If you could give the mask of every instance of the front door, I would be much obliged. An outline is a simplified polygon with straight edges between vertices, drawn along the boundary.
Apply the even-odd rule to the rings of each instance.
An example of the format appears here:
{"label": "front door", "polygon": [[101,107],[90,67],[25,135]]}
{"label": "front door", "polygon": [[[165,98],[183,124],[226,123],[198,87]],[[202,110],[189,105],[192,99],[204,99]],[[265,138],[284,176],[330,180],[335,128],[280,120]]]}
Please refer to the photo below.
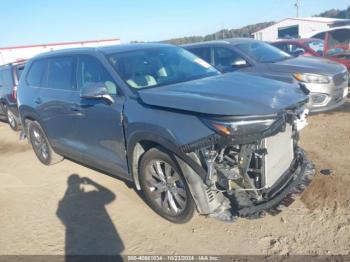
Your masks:
{"label": "front door", "polygon": [[84,161],[88,164],[116,175],[127,176],[127,164],[126,160],[124,136],[122,122],[122,117],[124,97],[120,95],[120,91],[112,77],[100,61],[95,57],[87,55],[83,55],[78,58],[77,77],[79,89],[81,90],[85,87],[94,83],[104,84],[114,100],[114,104],[104,98],[90,99],[81,98],[77,110],[82,116],[76,124],[76,129],[80,132],[79,141],[81,143]]}

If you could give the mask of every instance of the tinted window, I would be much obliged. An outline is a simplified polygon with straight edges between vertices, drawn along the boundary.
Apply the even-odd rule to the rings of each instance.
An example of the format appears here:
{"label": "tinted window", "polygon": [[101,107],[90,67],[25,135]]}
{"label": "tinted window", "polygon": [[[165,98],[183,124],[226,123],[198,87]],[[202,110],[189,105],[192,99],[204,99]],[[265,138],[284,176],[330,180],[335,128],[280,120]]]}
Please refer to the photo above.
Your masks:
{"label": "tinted window", "polygon": [[285,44],[280,43],[276,44],[273,44],[274,46],[288,53],[289,53],[289,51],[288,44]]}
{"label": "tinted window", "polygon": [[2,81],[2,86],[4,86],[8,87],[13,85],[13,78],[11,72],[12,71],[8,68],[3,70],[2,69],[0,77],[2,78],[1,83]]}
{"label": "tinted window", "polygon": [[224,70],[232,69],[233,62],[234,62],[239,59],[243,59],[237,53],[230,49],[221,47],[215,47],[214,50],[214,65],[221,71],[226,71]]}
{"label": "tinted window", "polygon": [[89,56],[82,56],[79,58],[78,69],[78,79],[79,87],[82,88],[95,83],[100,83],[105,85],[108,90],[109,94],[113,95],[117,95],[117,86],[115,82],[111,76],[107,71],[100,61],[93,57]]}
{"label": "tinted window", "polygon": [[267,63],[281,61],[290,58],[291,56],[287,53],[269,44],[262,42],[257,42],[253,41],[255,42],[250,42],[242,44],[238,44],[237,47],[247,55],[256,61],[262,63]]}
{"label": "tinted window", "polygon": [[288,43],[287,43],[280,45],[279,48],[284,51],[288,53],[288,54],[295,55],[300,55],[306,52],[305,48],[299,45]]}
{"label": "tinted window", "polygon": [[131,87],[137,89],[141,88],[161,86],[203,78],[219,74],[220,73],[208,63],[184,49],[176,47],[158,47],[154,48],[147,48],[139,50],[129,51],[112,54],[109,59],[114,68],[125,82]]}
{"label": "tinted window", "polygon": [[72,57],[58,57],[56,58],[52,58],[48,60],[48,86],[49,88],[65,90],[74,90],[76,87],[74,79],[75,79],[74,68],[74,58]]}
{"label": "tinted window", "polygon": [[313,38],[317,38],[323,40],[325,39],[325,33],[319,33],[315,35],[314,34]]}
{"label": "tinted window", "polygon": [[340,29],[332,31],[329,32],[328,47],[330,49],[337,49],[339,50],[334,50],[335,53],[341,52],[345,50],[349,50],[350,48],[350,29]]}
{"label": "tinted window", "polygon": [[196,55],[203,59],[209,63],[213,62],[211,60],[211,48],[209,47],[200,47],[198,48],[192,48],[188,50],[190,51]]}
{"label": "tinted window", "polygon": [[3,85],[2,76],[2,70],[0,70],[0,87],[4,86]]}
{"label": "tinted window", "polygon": [[19,65],[15,67],[15,69],[17,80],[19,80],[21,76],[24,69],[24,65]]}
{"label": "tinted window", "polygon": [[45,73],[46,67],[46,60],[39,60],[41,61],[37,61],[33,62],[28,73],[26,80],[28,85],[31,86],[38,87],[42,87],[43,85],[43,81]]}

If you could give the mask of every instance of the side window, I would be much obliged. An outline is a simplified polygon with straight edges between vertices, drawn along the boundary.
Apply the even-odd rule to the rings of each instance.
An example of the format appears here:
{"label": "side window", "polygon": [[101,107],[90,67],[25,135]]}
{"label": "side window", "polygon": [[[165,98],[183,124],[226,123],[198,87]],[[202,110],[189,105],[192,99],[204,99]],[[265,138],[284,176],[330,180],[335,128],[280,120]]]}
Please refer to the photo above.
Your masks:
{"label": "side window", "polygon": [[24,69],[24,65],[19,65],[15,67],[15,72],[17,79],[18,82],[20,78]]}
{"label": "side window", "polygon": [[26,81],[29,86],[38,87],[42,87],[43,85],[43,81],[46,69],[47,60],[40,60],[38,61],[33,62],[30,68],[26,78]]}
{"label": "side window", "polygon": [[315,35],[311,38],[317,38],[318,39],[325,40],[325,34],[327,33],[319,33]]}
{"label": "side window", "polygon": [[209,47],[200,47],[198,48],[193,48],[189,49],[189,51],[196,55],[204,60],[209,63],[212,63],[211,58],[211,48]]}
{"label": "side window", "polygon": [[58,57],[54,58],[50,58],[48,61],[48,72],[47,79],[48,83],[47,84],[48,88],[64,90],[72,90],[76,89],[75,78],[75,66],[73,57]]}
{"label": "side window", "polygon": [[302,46],[301,46],[293,44],[290,44],[288,47],[290,51],[288,53],[294,56],[302,55],[302,54],[306,53],[305,47],[304,49]]}
{"label": "side window", "polygon": [[2,77],[3,79],[2,74],[3,70],[0,70],[0,89],[3,85],[3,82]]}
{"label": "side window", "polygon": [[8,68],[1,71],[2,85],[2,86],[9,87],[13,85],[13,78],[12,76],[11,69]]}
{"label": "side window", "polygon": [[240,59],[242,59],[240,55],[237,54],[237,53],[230,49],[221,47],[214,47],[214,65],[221,71],[229,71],[233,69],[232,65],[233,65],[234,62]]}
{"label": "side window", "polygon": [[117,95],[117,86],[115,82],[111,76],[99,60],[91,56],[80,56],[79,58],[77,76],[78,74],[78,83],[80,88],[82,89],[91,84],[100,83],[105,85],[110,95]]}
{"label": "side window", "polygon": [[286,53],[290,53],[290,51],[288,47],[290,46],[287,44],[275,44],[275,46],[283,51],[288,52]]}

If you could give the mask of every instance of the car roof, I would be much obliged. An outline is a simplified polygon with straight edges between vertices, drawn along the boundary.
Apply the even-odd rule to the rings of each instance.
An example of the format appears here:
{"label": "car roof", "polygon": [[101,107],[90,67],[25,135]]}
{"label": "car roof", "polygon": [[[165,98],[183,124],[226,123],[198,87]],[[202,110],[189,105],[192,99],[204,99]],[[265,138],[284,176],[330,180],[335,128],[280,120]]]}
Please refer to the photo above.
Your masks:
{"label": "car roof", "polygon": [[18,61],[5,64],[0,65],[0,69],[5,68],[11,67],[14,66],[18,66],[25,65],[27,61],[28,60],[22,60]]}
{"label": "car roof", "polygon": [[169,47],[174,46],[170,44],[150,43],[134,43],[132,44],[123,44],[110,46],[96,47],[89,47],[71,48],[58,50],[42,53],[34,57],[34,59],[44,58],[59,55],[70,55],[75,54],[86,53],[101,52],[105,54],[110,54],[114,53],[130,51],[147,49],[150,48]]}
{"label": "car roof", "polygon": [[214,44],[228,44],[235,45],[245,43],[258,42],[262,42],[262,41],[251,38],[227,38],[229,39],[210,41],[200,42],[189,44],[182,45],[182,47],[187,47],[198,46],[202,46]]}
{"label": "car roof", "polygon": [[302,35],[304,37],[308,37],[315,36],[317,34],[329,32],[336,30],[346,29],[348,30],[350,29],[350,25],[345,25],[347,26],[332,27],[325,29],[322,30],[309,32]]}
{"label": "car roof", "polygon": [[271,42],[272,44],[281,43],[305,43],[313,41],[322,41],[322,39],[314,38],[303,38],[301,39],[282,39],[275,41]]}

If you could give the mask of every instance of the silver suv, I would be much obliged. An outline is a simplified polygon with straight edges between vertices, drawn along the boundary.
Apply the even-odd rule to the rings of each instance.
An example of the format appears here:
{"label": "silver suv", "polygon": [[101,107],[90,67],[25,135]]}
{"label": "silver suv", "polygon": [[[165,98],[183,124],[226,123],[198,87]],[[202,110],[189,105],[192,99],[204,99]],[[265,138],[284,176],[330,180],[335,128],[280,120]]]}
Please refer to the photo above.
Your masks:
{"label": "silver suv", "polygon": [[309,109],[313,112],[319,112],[333,109],[343,104],[348,93],[348,75],[347,68],[343,65],[329,60],[313,57],[294,57],[275,47],[262,41],[246,38],[235,38],[222,41],[206,42],[187,45],[183,47],[190,51],[208,62],[224,73],[238,71],[244,72],[290,83],[296,83],[300,84],[310,92],[310,96]]}

